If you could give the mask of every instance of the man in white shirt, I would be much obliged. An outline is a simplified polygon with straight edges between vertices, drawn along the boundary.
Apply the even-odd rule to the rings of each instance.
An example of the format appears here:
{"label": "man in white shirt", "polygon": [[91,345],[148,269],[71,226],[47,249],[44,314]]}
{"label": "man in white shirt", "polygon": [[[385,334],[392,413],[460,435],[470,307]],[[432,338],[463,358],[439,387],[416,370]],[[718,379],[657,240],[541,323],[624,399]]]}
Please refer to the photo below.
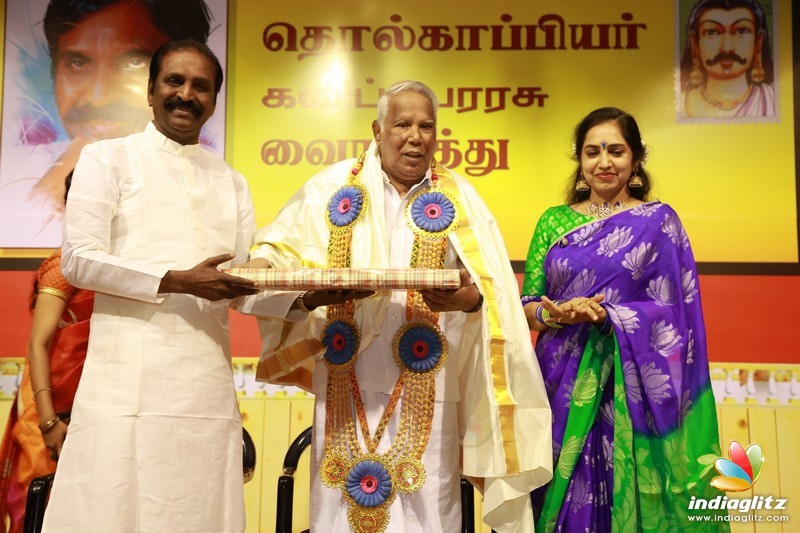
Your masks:
{"label": "man in white shirt", "polygon": [[152,57],[147,99],[155,117],[142,133],[87,145],[77,163],[66,213],[62,267],[65,276],[74,286],[96,290],[88,353],[44,522],[44,531],[146,531],[241,532],[244,528],[242,476],[242,430],[232,374],[228,333],[229,299],[256,293],[252,282],[223,273],[217,268],[246,260],[254,229],[253,207],[245,179],[219,157],[198,146],[200,129],[214,111],[223,72],[211,49],[198,41],[176,41],[162,46]]}

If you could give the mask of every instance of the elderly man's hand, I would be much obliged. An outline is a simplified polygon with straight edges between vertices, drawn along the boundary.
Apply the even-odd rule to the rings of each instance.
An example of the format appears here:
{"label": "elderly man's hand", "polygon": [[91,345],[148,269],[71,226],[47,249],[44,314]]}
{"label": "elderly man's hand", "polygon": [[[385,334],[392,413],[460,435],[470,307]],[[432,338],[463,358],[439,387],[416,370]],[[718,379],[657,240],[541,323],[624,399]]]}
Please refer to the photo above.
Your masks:
{"label": "elderly man's hand", "polygon": [[262,258],[254,258],[240,266],[246,268],[272,268],[272,266],[266,259]]}
{"label": "elderly man's hand", "polygon": [[254,281],[230,275],[220,271],[217,267],[221,264],[231,260],[235,255],[230,253],[212,257],[205,260],[189,270],[170,270],[163,276],[158,293],[185,293],[212,301],[235,298],[239,296],[254,294],[258,292]]}
{"label": "elderly man's hand", "polygon": [[422,298],[426,305],[434,312],[463,311],[463,312],[475,310],[481,300],[481,294],[477,287],[470,278],[468,272],[464,269],[460,269],[460,276],[461,281],[459,289],[439,289],[425,290],[421,291]]}

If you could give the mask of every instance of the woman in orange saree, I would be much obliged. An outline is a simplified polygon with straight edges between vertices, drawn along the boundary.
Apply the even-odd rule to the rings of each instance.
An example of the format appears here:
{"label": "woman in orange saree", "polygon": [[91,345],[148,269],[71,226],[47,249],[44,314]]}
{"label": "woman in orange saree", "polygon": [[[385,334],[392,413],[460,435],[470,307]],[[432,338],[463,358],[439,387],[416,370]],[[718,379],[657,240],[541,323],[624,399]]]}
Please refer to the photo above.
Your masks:
{"label": "woman in orange saree", "polygon": [[34,478],[55,471],[57,458],[66,435],[66,424],[85,359],[89,332],[89,320],[92,312],[94,292],[71,287],[63,277],[60,270],[61,252],[57,252],[44,261],[37,274],[33,298],[33,322],[29,340],[28,356],[20,385],[0,448],[0,516],[10,532],[22,531],[28,486]]}

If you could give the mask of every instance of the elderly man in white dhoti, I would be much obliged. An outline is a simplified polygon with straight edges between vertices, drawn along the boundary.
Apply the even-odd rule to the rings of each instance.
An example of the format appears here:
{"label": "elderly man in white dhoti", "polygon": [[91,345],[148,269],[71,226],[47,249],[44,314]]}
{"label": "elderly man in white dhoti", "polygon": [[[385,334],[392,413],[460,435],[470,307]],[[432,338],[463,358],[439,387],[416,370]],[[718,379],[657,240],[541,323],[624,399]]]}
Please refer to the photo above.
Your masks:
{"label": "elderly man in white dhoti", "polygon": [[469,182],[435,162],[437,96],[420,82],[401,82],[388,89],[378,103],[378,118],[371,124],[375,140],[361,158],[339,162],[310,179],[289,201],[272,223],[257,233],[252,266],[444,269],[461,269],[460,288],[379,292],[369,297],[358,291],[311,291],[299,294],[286,320],[262,320],[264,350],[259,375],[278,383],[294,383],[314,392],[316,399],[312,458],[311,531],[452,532],[461,524],[459,476],[467,476],[484,492],[483,520],[497,531],[533,531],[529,492],[551,479],[551,413],[518,297],[518,286],[494,218]]}

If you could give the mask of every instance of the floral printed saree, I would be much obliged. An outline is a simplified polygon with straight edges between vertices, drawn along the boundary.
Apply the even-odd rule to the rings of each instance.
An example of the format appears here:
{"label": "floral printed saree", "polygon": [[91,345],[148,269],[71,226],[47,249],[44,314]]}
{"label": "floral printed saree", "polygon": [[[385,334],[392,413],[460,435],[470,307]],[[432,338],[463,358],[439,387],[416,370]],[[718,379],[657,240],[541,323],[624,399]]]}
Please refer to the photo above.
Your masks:
{"label": "floral printed saree", "polygon": [[[553,410],[554,477],[547,489],[536,531],[675,531],[690,526],[687,516],[690,497],[713,498],[721,493],[708,483],[715,474],[713,463],[720,453],[715,404],[710,384],[704,326],[695,265],[688,238],[675,211],[667,205],[652,201],[603,219],[594,219],[564,206],[548,209],[539,221],[529,251],[523,288],[523,303],[537,300],[544,294],[555,301],[604,294],[604,304],[613,326],[610,336],[602,335],[596,325],[582,324],[550,329],[540,334],[535,348]],[[692,531],[727,530],[727,523],[713,518],[705,524],[691,523]]]}

